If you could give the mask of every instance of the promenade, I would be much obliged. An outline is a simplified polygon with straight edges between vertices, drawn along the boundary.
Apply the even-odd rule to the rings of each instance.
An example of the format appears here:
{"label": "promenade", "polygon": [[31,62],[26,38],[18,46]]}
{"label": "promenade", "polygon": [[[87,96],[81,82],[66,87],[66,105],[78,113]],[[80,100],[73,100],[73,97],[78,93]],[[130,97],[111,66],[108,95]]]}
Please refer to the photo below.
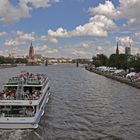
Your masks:
{"label": "promenade", "polygon": [[91,72],[93,72],[100,75],[105,76],[105,77],[113,79],[123,83],[127,84],[136,88],[140,89],[140,81],[138,81],[134,79],[130,79],[122,76],[114,75],[108,72],[103,72],[94,68],[90,69],[92,68],[86,67],[85,68],[85,69]]}

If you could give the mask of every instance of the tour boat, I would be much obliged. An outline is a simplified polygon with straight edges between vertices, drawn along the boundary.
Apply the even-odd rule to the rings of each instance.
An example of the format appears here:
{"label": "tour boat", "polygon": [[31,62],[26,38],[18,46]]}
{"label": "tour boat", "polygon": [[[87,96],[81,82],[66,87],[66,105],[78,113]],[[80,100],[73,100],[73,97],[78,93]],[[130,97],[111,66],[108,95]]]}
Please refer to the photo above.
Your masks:
{"label": "tour boat", "polygon": [[18,75],[14,77],[11,77],[8,81],[3,84],[3,89],[0,93],[0,129],[18,129],[33,128],[37,128],[42,115],[44,114],[45,107],[49,99],[50,92],[49,91],[49,82],[48,78],[45,74],[41,74],[39,73],[35,74],[24,71],[23,71]]}

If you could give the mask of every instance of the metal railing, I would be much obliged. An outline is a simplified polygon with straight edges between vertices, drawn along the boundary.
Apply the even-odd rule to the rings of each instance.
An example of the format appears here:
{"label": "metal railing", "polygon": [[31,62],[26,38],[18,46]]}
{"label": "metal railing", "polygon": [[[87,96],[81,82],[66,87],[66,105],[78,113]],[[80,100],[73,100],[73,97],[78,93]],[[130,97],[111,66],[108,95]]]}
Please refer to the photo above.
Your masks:
{"label": "metal railing", "polygon": [[18,85],[16,93],[16,99],[18,100],[19,99],[23,99],[23,87],[24,81],[20,80],[18,83]]}

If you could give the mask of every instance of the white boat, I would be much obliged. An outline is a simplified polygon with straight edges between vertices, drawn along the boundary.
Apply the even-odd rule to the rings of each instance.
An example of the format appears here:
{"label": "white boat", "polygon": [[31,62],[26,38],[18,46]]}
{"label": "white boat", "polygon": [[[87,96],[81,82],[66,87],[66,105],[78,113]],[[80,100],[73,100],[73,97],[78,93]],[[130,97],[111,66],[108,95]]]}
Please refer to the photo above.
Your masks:
{"label": "white boat", "polygon": [[49,82],[48,77],[44,74],[34,74],[26,72],[22,72],[20,75],[10,78],[7,82],[3,84],[3,89],[0,93],[0,129],[18,129],[33,128],[37,128],[42,115],[44,114],[44,110],[47,102],[48,102],[50,93],[49,92]]}

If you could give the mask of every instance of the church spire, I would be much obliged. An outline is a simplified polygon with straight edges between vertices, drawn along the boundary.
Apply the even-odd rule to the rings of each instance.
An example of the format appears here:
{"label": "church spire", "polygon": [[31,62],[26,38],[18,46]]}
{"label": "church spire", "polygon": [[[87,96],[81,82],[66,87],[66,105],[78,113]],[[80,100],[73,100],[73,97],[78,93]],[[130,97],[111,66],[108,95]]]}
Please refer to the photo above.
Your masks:
{"label": "church spire", "polygon": [[118,41],[117,42],[116,54],[119,54],[119,50]]}
{"label": "church spire", "polygon": [[31,44],[30,46],[32,46],[32,41]]}

